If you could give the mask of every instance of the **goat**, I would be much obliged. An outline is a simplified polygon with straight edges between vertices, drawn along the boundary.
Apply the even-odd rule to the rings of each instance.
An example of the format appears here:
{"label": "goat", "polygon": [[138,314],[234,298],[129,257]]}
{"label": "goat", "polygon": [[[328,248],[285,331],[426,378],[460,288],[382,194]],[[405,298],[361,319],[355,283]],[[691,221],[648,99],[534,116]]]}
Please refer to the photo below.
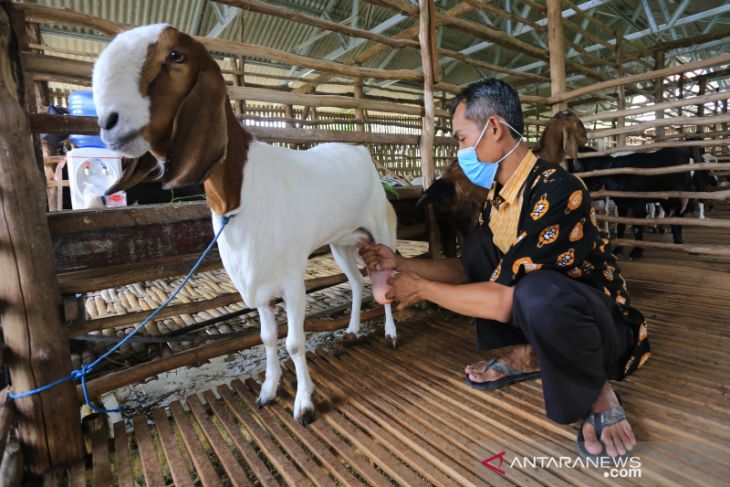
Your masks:
{"label": "goat", "polygon": [[[489,191],[470,182],[455,159],[446,169],[443,175],[425,190],[418,202],[417,206],[433,205],[442,240],[442,247],[447,257],[456,256],[456,242],[463,243],[464,239],[476,229],[479,223],[479,217]],[[575,113],[569,110],[564,110],[553,116],[546,126],[538,143],[533,150],[537,155],[548,162],[561,163],[568,157],[577,158],[579,147],[585,144],[587,139],[585,129]]]}
{"label": "goat", "polygon": [[[130,165],[109,193],[149,180],[161,181],[166,189],[202,183],[212,212],[214,231],[220,231],[223,216],[233,216],[217,242],[222,263],[246,303],[259,309],[262,341],[266,351],[266,374],[257,403],[262,406],[275,398],[282,370],[276,352],[277,326],[271,302],[278,295],[285,299],[288,326],[286,347],[296,367],[297,389],[293,415],[303,425],[315,419],[311,396],[314,388],[306,362],[304,337],[305,290],[304,277],[310,252],[325,244],[330,244],[332,254],[351,284],[353,298],[348,333],[356,335],[359,331],[362,281],[358,268],[358,245],[370,240],[396,249],[396,219],[367,148],[331,143],[300,151],[271,146],[254,139],[235,119],[220,68],[201,43],[165,24],[136,27],[117,36],[100,55],[93,69],[93,92],[103,139],[112,149],[138,159],[149,151],[155,156]],[[390,305],[386,305],[385,334],[395,344],[396,332]]]}

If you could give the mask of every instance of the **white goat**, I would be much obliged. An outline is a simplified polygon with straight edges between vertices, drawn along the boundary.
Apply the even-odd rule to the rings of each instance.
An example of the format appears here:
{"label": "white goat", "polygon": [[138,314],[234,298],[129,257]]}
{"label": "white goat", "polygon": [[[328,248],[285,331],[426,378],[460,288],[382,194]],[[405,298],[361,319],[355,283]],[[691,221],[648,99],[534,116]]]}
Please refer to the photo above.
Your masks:
{"label": "white goat", "polygon": [[[204,182],[208,203],[212,210],[214,231],[219,231],[222,215],[233,216],[217,243],[227,273],[247,304],[258,308],[261,324],[261,337],[267,351],[266,377],[258,401],[260,406],[274,399],[282,371],[276,353],[277,327],[271,302],[277,295],[284,298],[289,326],[286,347],[296,367],[298,385],[293,416],[305,425],[315,417],[312,401],[313,384],[306,365],[304,335],[305,293],[304,276],[310,252],[325,244],[330,244],[332,254],[351,284],[353,296],[351,317],[347,332],[355,335],[359,332],[362,285],[357,245],[369,240],[396,248],[396,218],[367,149],[343,144],[323,144],[302,152],[271,146],[255,140],[236,122],[219,68],[201,43],[164,24],[138,27],[117,36],[100,56],[94,67],[93,90],[103,140],[112,148],[134,158],[150,150],[158,162],[131,164],[109,192],[118,191],[144,180],[161,180],[167,188]],[[386,305],[385,334],[395,345],[396,331],[390,307]]]}

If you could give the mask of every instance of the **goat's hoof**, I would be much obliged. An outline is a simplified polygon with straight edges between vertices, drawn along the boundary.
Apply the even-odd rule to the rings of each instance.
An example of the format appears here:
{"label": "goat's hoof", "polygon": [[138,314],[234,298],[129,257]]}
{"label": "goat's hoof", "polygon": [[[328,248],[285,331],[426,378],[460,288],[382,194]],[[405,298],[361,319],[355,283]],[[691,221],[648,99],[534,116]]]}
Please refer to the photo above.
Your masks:
{"label": "goat's hoof", "polygon": [[643,253],[644,253],[643,249],[639,248],[635,248],[629,255],[630,260],[637,260],[643,257]]}
{"label": "goat's hoof", "polygon": [[391,348],[396,349],[397,349],[397,338],[396,336],[386,335],[385,337],[388,344]]}
{"label": "goat's hoof", "polygon": [[256,404],[259,409],[264,407],[269,402],[271,401],[267,400],[264,399],[260,398],[259,398],[256,403]]}
{"label": "goat's hoof", "polygon": [[354,333],[348,332],[343,335],[343,336],[342,340],[344,345],[347,346],[351,346],[355,344],[359,341],[360,337],[356,334]]}
{"label": "goat's hoof", "polygon": [[302,410],[297,418],[295,418],[302,426],[306,426],[311,423],[316,419],[315,410],[312,408],[307,408]]}

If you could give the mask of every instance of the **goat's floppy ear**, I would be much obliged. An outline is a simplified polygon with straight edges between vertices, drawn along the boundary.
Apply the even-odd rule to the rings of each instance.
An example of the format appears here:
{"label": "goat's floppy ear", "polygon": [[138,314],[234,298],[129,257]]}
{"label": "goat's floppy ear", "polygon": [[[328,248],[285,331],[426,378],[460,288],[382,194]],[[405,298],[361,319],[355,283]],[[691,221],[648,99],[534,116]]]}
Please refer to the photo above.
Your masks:
{"label": "goat's floppy ear", "polygon": [[228,140],[227,131],[226,107],[227,99],[225,82],[216,66],[199,71],[195,84],[178,109],[173,125],[171,140],[166,162],[163,188],[168,189],[202,183],[214,166],[225,158]]}
{"label": "goat's floppy ear", "polygon": [[455,193],[455,188],[453,183],[442,179],[438,179],[428,188],[424,192],[417,202],[416,206],[421,207],[434,202],[447,200],[453,197]]}
{"label": "goat's floppy ear", "polygon": [[105,191],[105,195],[108,195],[131,188],[142,182],[150,182],[160,179],[162,166],[154,156],[148,152],[139,158],[131,159],[125,159],[123,170],[121,175],[115,183]]}
{"label": "goat's floppy ear", "polygon": [[578,146],[576,138],[575,132],[572,128],[567,126],[562,126],[562,134],[563,150],[564,154],[568,156],[572,159],[577,159],[578,155]]}

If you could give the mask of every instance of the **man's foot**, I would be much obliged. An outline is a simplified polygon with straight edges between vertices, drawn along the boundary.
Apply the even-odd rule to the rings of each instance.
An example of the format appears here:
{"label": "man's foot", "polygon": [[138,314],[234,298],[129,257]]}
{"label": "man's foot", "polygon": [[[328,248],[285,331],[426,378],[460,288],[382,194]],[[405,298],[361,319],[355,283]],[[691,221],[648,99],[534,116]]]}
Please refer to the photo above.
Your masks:
{"label": "man's foot", "polygon": [[[524,373],[539,372],[539,366],[535,352],[531,345],[517,345],[510,349],[508,353],[497,358],[497,363],[506,365],[519,371]],[[466,365],[465,372],[471,381],[477,383],[492,382],[503,378],[507,375],[489,366],[492,361],[481,361],[467,366]]]}
{"label": "man's foot", "polygon": [[[613,423],[602,428],[600,441],[598,440],[594,426],[590,422],[585,421],[582,426],[585,450],[590,454],[596,456],[601,455],[604,451],[605,444],[605,454],[611,457],[622,456],[633,450],[636,444],[636,438],[630,425],[626,419]],[[621,406],[618,398],[608,382],[606,382],[598,398],[592,407],[591,413],[604,413],[610,410]]]}

